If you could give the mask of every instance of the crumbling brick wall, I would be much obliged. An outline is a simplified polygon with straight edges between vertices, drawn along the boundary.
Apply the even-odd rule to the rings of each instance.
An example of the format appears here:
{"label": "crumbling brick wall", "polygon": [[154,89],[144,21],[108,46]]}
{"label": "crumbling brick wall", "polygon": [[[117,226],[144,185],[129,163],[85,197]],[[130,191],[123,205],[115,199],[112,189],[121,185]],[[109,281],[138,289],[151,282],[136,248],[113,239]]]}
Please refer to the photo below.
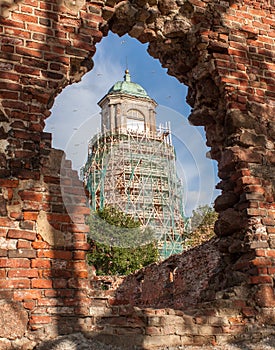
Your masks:
{"label": "crumbling brick wall", "polygon": [[[91,59],[95,51],[95,46],[110,29],[120,35],[128,33],[142,42],[149,42],[149,53],[161,62],[168,72],[189,87],[187,101],[193,107],[189,119],[194,125],[204,125],[212,158],[218,161],[221,193],[214,205],[220,216],[215,228],[222,257],[221,268],[213,278],[211,285],[205,292],[205,301],[215,300],[216,293],[246,285],[247,289],[246,300],[240,311],[243,315],[247,307],[258,309],[258,322],[275,323],[274,304],[275,239],[274,218],[274,146],[275,130],[274,111],[275,107],[274,76],[274,0],[235,0],[135,1],[7,0],[1,3],[0,102],[0,245],[0,280],[3,315],[9,315],[14,309],[14,327],[2,317],[0,335],[7,346],[28,332],[41,338],[54,335],[45,334],[45,329],[61,334],[78,330],[92,329],[96,321],[89,311],[93,302],[90,296],[85,259],[86,244],[84,216],[88,212],[81,184],[67,162],[60,168],[62,153],[52,150],[49,135],[43,132],[45,118],[49,117],[55,96],[66,86],[79,80],[93,65]],[[64,187],[69,195],[64,199]]]}

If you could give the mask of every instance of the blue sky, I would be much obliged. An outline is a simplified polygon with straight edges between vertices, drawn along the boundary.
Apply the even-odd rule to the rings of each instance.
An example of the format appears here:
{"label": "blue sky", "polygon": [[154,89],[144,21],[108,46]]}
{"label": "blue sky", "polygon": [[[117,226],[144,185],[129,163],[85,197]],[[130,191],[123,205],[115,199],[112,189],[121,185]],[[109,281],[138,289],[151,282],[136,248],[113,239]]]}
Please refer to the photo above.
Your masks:
{"label": "blue sky", "polygon": [[216,176],[217,171],[215,162],[205,157],[208,149],[205,145],[205,138],[203,129],[189,125],[187,118],[191,108],[185,103],[187,88],[173,77],[169,76],[161,66],[158,60],[153,59],[147,52],[147,44],[142,44],[126,35],[121,37],[111,33],[97,45],[97,51],[93,59],[95,64],[93,70],[84,76],[81,81],[68,87],[56,98],[51,117],[46,120],[46,131],[53,133],[53,147],[65,150],[68,159],[72,160],[74,169],[78,170],[85,162],[87,154],[87,144],[91,137],[99,131],[100,123],[99,108],[97,103],[107,92],[116,81],[123,80],[125,68],[128,66],[133,81],[141,85],[158,104],[157,111],[157,122],[171,121],[173,142],[176,149],[178,173],[183,182],[184,190],[184,198],[186,215],[190,215],[198,205],[211,204],[219,192],[214,188],[218,180]]}

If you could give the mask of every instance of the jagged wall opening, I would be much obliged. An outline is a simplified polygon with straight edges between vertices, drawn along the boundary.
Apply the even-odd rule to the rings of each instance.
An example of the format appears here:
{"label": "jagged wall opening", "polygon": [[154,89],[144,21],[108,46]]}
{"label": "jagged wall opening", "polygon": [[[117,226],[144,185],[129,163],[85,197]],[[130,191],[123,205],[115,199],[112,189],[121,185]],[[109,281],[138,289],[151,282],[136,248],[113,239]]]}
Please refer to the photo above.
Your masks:
{"label": "jagged wall opening", "polygon": [[[149,54],[159,59],[167,71],[189,87],[188,102],[193,108],[189,119],[194,125],[204,125],[212,157],[218,161],[221,195],[214,204],[220,215],[216,227],[219,249],[222,254],[223,262],[213,279],[210,289],[205,291],[205,301],[212,301],[212,311],[229,298],[228,308],[237,308],[243,330],[246,323],[274,325],[274,270],[275,266],[274,213],[274,65],[272,58],[274,47],[274,1],[211,1],[207,0],[171,1],[104,2],[23,0],[17,2],[5,1],[1,19],[1,111],[0,146],[1,260],[1,291],[3,311],[1,330],[2,343],[9,346],[19,341],[30,342],[34,334],[40,339],[79,330],[84,331],[98,330],[93,313],[98,309],[98,317],[107,311],[105,306],[91,298],[85,256],[86,249],[84,215],[88,212],[80,192],[81,184],[67,160],[63,176],[67,177],[69,207],[64,207],[60,185],[59,163],[64,154],[51,148],[50,135],[43,133],[44,123],[56,96],[64,86],[79,80],[92,66],[91,59],[95,50],[95,44],[110,30],[120,35],[128,33],[142,42],[149,42]],[[221,334],[234,333],[235,327],[215,329],[215,341]],[[8,329],[6,320],[12,308],[22,317],[15,316]],[[138,338],[139,344],[145,344],[143,338],[152,339],[152,334],[147,333]],[[173,338],[182,343],[185,337],[174,333]],[[247,294],[238,295],[238,287],[246,288]],[[188,327],[192,339],[200,334]],[[26,329],[29,329],[28,338],[21,339]],[[207,331],[214,335],[213,327]],[[222,300],[215,300],[224,293]],[[156,345],[147,341],[146,346]]]}
{"label": "jagged wall opening", "polygon": [[[169,76],[159,62],[147,54],[146,44],[142,44],[127,35],[121,37],[110,32],[107,37],[97,44],[97,52],[93,57],[94,67],[81,82],[69,86],[59,95],[54,104],[50,118],[46,119],[46,130],[52,134],[53,140],[53,146],[64,150],[68,158],[72,160],[73,168],[79,171],[84,165],[87,159],[89,141],[100,132],[101,117],[97,103],[108,91],[115,82],[123,79],[126,63],[130,69],[131,80],[145,88],[147,92],[158,104],[156,111],[156,121],[157,125],[170,123],[170,136],[175,147],[177,166],[177,173],[181,179],[182,189],[185,201],[182,210],[184,217],[190,216],[199,205],[211,205],[219,192],[214,190],[217,180],[215,176],[214,161],[207,159],[204,155],[209,151],[206,146],[202,128],[189,125],[187,117],[190,109],[185,100],[187,92],[187,87],[179,82],[173,77]],[[171,232],[165,227],[170,224],[167,216],[163,224],[162,232]],[[151,179],[151,165],[145,182],[147,187]],[[120,202],[115,205],[121,208],[123,195],[119,193]],[[150,214],[150,219],[156,214],[161,221],[158,211]],[[140,208],[136,211],[137,217],[142,213]],[[114,194],[118,189],[113,186]],[[182,248],[180,243],[177,252]],[[185,228],[189,226],[187,219]],[[167,250],[166,257],[171,250]],[[157,155],[157,146],[154,150]],[[186,243],[183,250],[187,249]],[[141,194],[136,198],[142,198]],[[131,160],[134,153],[132,151]]]}

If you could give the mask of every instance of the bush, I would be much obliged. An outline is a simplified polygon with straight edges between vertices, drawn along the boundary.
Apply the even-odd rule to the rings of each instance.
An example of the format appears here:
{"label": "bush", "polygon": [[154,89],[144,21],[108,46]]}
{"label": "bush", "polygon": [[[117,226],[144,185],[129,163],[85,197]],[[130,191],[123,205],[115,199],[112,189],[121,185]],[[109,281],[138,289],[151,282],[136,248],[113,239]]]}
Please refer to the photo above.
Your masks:
{"label": "bush", "polygon": [[150,228],[142,229],[139,221],[135,221],[128,215],[120,211],[113,207],[108,206],[103,209],[96,212],[92,212],[87,222],[90,227],[89,241],[91,245],[91,249],[87,256],[88,263],[95,267],[98,275],[127,275],[149,264],[158,261],[159,255],[157,245],[153,232]]}
{"label": "bush", "polygon": [[190,233],[187,238],[184,242],[184,248],[189,249],[209,240],[215,236],[214,225],[217,219],[218,215],[213,208],[207,205],[202,205],[204,206],[200,206],[195,210],[193,210],[191,220],[191,228]]}

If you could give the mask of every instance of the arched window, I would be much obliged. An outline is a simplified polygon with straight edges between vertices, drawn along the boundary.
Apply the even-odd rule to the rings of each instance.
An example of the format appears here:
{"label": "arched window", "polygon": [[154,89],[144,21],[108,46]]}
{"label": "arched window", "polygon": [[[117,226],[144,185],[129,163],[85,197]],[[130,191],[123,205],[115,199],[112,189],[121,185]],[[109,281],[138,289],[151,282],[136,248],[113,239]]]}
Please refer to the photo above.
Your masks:
{"label": "arched window", "polygon": [[127,113],[127,129],[132,131],[136,131],[143,132],[145,129],[145,120],[144,116],[139,110],[135,109],[130,109]]}

